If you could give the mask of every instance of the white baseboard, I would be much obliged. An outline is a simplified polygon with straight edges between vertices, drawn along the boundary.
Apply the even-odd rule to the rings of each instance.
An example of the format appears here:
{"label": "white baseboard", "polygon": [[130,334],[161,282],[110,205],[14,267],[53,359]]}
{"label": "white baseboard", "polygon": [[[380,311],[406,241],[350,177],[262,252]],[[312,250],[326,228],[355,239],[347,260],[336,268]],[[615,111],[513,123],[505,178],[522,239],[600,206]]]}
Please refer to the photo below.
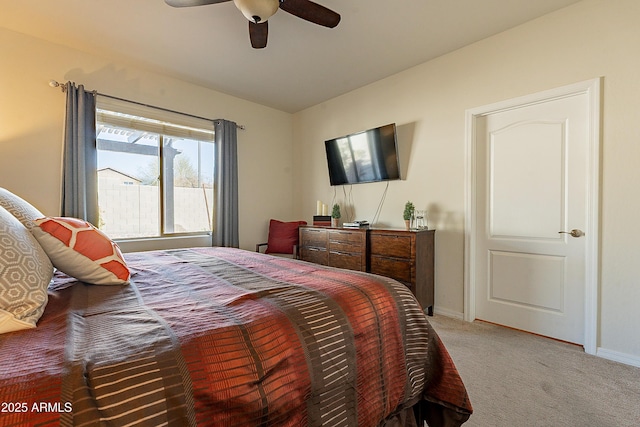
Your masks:
{"label": "white baseboard", "polygon": [[438,306],[437,305],[434,309],[434,313],[436,314],[454,318],[462,320],[464,320],[464,315],[462,312],[452,311],[454,310],[449,310],[445,308],[438,308]]}
{"label": "white baseboard", "polygon": [[617,362],[636,367],[640,367],[640,356],[627,354],[603,348],[599,347],[596,352],[596,356],[600,357]]}

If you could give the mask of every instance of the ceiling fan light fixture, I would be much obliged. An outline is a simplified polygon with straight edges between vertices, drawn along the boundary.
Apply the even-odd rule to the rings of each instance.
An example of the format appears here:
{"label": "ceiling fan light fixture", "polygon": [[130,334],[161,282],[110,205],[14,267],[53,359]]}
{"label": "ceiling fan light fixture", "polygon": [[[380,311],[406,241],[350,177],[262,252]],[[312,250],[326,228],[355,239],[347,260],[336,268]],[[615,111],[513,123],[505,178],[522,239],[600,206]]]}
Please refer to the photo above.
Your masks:
{"label": "ceiling fan light fixture", "polygon": [[266,21],[277,12],[279,5],[279,0],[233,0],[235,5],[249,21],[256,23],[261,23]]}

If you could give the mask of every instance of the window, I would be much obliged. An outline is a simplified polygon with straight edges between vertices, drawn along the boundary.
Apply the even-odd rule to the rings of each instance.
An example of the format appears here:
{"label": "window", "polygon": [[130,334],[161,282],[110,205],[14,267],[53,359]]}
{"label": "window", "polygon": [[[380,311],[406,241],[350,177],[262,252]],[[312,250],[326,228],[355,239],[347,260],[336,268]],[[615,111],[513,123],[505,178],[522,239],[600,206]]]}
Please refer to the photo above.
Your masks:
{"label": "window", "polygon": [[105,97],[97,97],[97,139],[99,228],[111,237],[117,239],[148,238],[211,233],[213,213],[214,160],[213,123],[192,117]]}

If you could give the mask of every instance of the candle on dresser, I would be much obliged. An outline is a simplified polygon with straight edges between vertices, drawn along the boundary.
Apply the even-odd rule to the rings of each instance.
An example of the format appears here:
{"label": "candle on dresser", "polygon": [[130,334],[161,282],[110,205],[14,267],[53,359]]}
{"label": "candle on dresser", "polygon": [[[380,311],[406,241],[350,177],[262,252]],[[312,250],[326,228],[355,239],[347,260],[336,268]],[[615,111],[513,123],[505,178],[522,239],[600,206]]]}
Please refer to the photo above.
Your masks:
{"label": "candle on dresser", "polygon": [[322,213],[322,207],[323,205],[321,201],[319,200],[317,200],[316,211],[316,215],[321,215]]}

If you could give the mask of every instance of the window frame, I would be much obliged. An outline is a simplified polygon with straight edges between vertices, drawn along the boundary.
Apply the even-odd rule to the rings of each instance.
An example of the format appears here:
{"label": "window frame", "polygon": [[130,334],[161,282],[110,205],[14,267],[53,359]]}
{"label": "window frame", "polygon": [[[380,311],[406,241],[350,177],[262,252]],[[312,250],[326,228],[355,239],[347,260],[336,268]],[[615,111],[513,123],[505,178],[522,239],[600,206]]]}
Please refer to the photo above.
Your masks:
{"label": "window frame", "polygon": [[[98,96],[96,108],[96,151],[105,150],[104,145],[110,143],[99,139],[100,124],[104,123],[119,128],[156,134],[158,138],[157,154],[159,166],[158,187],[159,222],[158,235],[152,236],[118,237],[114,238],[124,249],[128,246],[133,246],[135,250],[146,250],[138,248],[141,244],[146,248],[159,249],[174,247],[172,244],[167,247],[167,242],[175,243],[181,240],[188,240],[203,241],[198,244],[189,244],[195,246],[210,246],[212,241],[216,208],[216,200],[213,196],[208,230],[199,231],[167,232],[166,222],[167,218],[167,210],[174,210],[175,205],[167,206],[167,191],[173,191],[167,188],[165,176],[166,170],[165,142],[166,138],[178,138],[192,140],[200,144],[205,143],[211,143],[213,153],[212,188],[215,193],[216,158],[214,121],[204,119],[186,114],[161,109],[120,99],[103,96]],[[114,149],[118,146],[114,145],[106,150],[116,152],[125,153],[126,151]]]}

